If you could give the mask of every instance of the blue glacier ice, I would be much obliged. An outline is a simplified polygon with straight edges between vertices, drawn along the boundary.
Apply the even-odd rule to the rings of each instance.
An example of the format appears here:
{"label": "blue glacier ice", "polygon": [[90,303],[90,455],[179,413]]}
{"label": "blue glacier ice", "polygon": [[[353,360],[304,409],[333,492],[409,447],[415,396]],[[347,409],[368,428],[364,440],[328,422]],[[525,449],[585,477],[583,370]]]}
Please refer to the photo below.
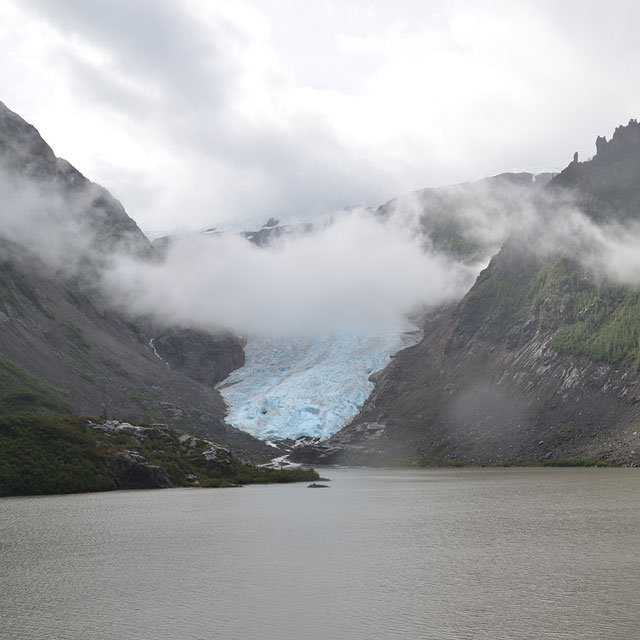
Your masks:
{"label": "blue glacier ice", "polygon": [[325,439],[332,435],[355,416],[373,389],[373,383],[368,380],[372,373],[385,367],[396,352],[417,342],[423,334],[407,320],[393,329],[378,333],[347,331],[331,336],[300,339],[250,337],[245,348],[246,365],[235,371],[218,387],[229,407],[227,421],[232,425],[265,440],[310,436]]}

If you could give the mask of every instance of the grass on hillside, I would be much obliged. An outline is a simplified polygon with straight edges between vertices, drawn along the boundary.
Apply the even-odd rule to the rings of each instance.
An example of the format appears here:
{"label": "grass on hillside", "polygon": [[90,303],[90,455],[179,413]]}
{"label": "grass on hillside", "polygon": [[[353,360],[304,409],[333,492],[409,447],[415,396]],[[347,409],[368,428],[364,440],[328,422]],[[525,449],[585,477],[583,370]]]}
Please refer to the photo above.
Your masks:
{"label": "grass on hillside", "polygon": [[71,412],[71,408],[67,401],[65,392],[54,387],[42,383],[12,362],[0,357],[0,414],[19,414],[23,413],[36,414],[48,411],[65,414]]}
{"label": "grass on hillside", "polygon": [[0,496],[69,493],[116,489],[115,481],[106,473],[107,452],[97,446],[97,435],[86,427],[86,421],[76,417],[55,415],[41,416],[23,416],[0,416]]}
{"label": "grass on hillside", "polygon": [[542,334],[551,334],[550,348],[563,355],[575,356],[613,364],[622,363],[640,368],[640,292],[605,282],[597,283],[572,260],[561,256],[535,270],[504,268],[499,271],[493,266],[479,277],[477,287],[468,295],[466,315],[470,317],[472,326],[494,327],[497,335],[503,335],[517,327],[534,321],[535,330]]}
{"label": "grass on hillside", "polygon": [[206,468],[201,454],[209,445],[200,439],[194,449],[179,444],[180,432],[170,429],[171,442],[165,438],[151,439],[140,447],[131,435],[120,433],[110,437],[87,426],[87,418],[51,414],[42,416],[32,415],[0,416],[0,496],[70,493],[117,489],[116,483],[107,470],[108,461],[119,451],[138,451],[152,465],[158,465],[165,469],[174,486],[193,486],[186,478],[191,475],[196,476],[200,487],[219,487],[261,483],[283,483],[319,480],[316,470],[277,470],[247,464],[232,456],[228,455],[225,473]]}

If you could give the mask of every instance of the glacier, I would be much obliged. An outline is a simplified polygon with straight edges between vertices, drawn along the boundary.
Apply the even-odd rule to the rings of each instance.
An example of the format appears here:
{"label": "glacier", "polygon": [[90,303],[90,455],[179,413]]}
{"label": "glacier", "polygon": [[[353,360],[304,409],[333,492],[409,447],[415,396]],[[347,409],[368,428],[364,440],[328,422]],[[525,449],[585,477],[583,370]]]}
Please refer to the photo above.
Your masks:
{"label": "glacier", "polygon": [[229,408],[227,423],[264,440],[275,440],[307,436],[325,439],[331,436],[356,415],[373,389],[373,383],[369,379],[371,374],[385,367],[395,353],[418,342],[422,336],[422,331],[407,319],[390,330],[374,333],[362,331],[346,331],[329,336],[310,338],[279,338],[249,337],[245,348],[246,363],[217,386]]}

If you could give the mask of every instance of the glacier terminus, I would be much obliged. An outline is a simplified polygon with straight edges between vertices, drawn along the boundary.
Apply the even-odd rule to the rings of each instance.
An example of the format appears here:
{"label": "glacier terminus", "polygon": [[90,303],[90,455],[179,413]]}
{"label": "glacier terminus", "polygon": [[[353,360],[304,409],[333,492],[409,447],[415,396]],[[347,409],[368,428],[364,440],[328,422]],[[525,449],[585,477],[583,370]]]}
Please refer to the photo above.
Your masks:
{"label": "glacier terminus", "polygon": [[356,415],[374,388],[369,376],[385,367],[395,353],[418,342],[422,336],[422,331],[407,319],[391,329],[375,332],[349,330],[328,336],[305,338],[279,338],[249,337],[245,348],[247,364],[234,372],[218,386],[229,408],[227,423],[264,440],[294,439],[305,436],[327,439]]}

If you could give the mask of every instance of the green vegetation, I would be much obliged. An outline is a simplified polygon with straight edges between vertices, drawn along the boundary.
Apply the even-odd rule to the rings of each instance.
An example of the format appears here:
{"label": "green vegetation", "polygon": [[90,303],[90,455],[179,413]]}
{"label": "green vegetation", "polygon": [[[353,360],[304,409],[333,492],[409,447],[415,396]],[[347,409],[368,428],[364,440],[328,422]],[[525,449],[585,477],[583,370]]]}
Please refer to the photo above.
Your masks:
{"label": "green vegetation", "polygon": [[516,466],[519,467],[617,467],[622,466],[618,463],[599,459],[589,458],[560,458],[558,459],[541,459],[523,462],[506,462],[500,465],[508,467]]}
{"label": "green vegetation", "polygon": [[20,414],[24,413],[39,414],[48,411],[60,413],[70,413],[71,409],[67,401],[65,391],[43,384],[12,362],[8,360],[0,358],[0,414]]}
{"label": "green vegetation", "polygon": [[456,333],[458,339],[465,340],[475,333],[479,333],[491,340],[502,339],[516,328],[523,327],[531,318],[533,301],[540,287],[540,283],[535,280],[536,265],[530,265],[521,257],[520,252],[503,250],[478,277],[476,284],[471,290],[458,310]]}
{"label": "green vegetation", "polygon": [[576,321],[561,328],[552,338],[551,346],[560,353],[568,355],[585,356],[593,360],[612,363],[625,362],[640,366],[640,297],[638,293],[625,291],[618,288],[609,289],[592,291],[590,296],[582,295],[575,306],[581,308],[576,315]]}
{"label": "green vegetation", "polygon": [[560,354],[587,358],[594,361],[630,364],[640,369],[640,292],[605,282],[597,283],[573,261],[562,256],[533,268],[520,266],[507,253],[500,256],[502,263],[498,272],[498,265],[494,263],[479,276],[477,284],[467,297],[459,322],[462,333],[468,328],[482,327],[481,331],[490,336],[507,336],[508,341],[518,339],[518,328],[527,327],[542,334],[551,335],[549,346]]}
{"label": "green vegetation", "polygon": [[209,460],[202,454],[211,449],[211,444],[198,438],[191,438],[184,444],[179,439],[182,433],[175,430],[146,425],[144,441],[140,442],[133,433],[119,432],[106,433],[89,427],[87,418],[51,414],[43,416],[0,416],[0,496],[46,494],[112,490],[124,486],[116,468],[109,463],[125,452],[135,452],[143,456],[147,464],[163,467],[174,486],[224,487],[260,483],[282,483],[319,480],[319,475],[313,470],[280,470],[261,467],[242,462],[224,449],[216,449],[214,461]]}
{"label": "green vegetation", "polygon": [[63,329],[66,336],[72,344],[74,346],[85,351],[90,350],[90,345],[87,341],[82,333],[81,329],[70,324],[65,323],[61,325]]}
{"label": "green vegetation", "polygon": [[98,447],[96,435],[86,427],[86,421],[68,416],[51,415],[47,416],[17,416],[0,418],[0,496],[67,493],[116,489],[115,481],[106,473],[107,453]]}
{"label": "green vegetation", "polygon": [[[538,459],[526,461],[512,461],[508,460],[479,465],[483,467],[618,467],[622,465],[612,461],[590,458],[560,458],[558,459]],[[477,467],[478,466],[470,463],[465,463],[439,458],[434,455],[429,455],[416,460],[413,464],[420,467],[447,468]]]}
{"label": "green vegetation", "polygon": [[640,294],[627,288],[606,283],[597,284],[585,273],[581,273],[573,262],[565,258],[558,258],[537,273],[532,299],[531,310],[537,317],[539,331],[553,331],[550,347],[564,355],[583,356],[595,361],[613,363],[624,362],[638,366],[640,362]]}
{"label": "green vegetation", "polygon": [[414,464],[417,466],[422,467],[445,468],[457,468],[474,466],[467,463],[449,460],[431,455],[420,457]]}
{"label": "green vegetation", "polygon": [[234,481],[239,484],[258,484],[304,482],[322,480],[317,472],[313,469],[272,469],[243,463]]}
{"label": "green vegetation", "polygon": [[617,463],[598,459],[588,458],[563,458],[559,459],[552,459],[535,461],[529,466],[558,467],[614,467],[621,466]]}
{"label": "green vegetation", "polygon": [[102,358],[101,362],[113,371],[117,375],[124,378],[131,379],[131,374],[118,363],[114,361],[107,358]]}
{"label": "green vegetation", "polygon": [[627,288],[606,283],[597,284],[585,273],[581,273],[573,262],[565,258],[557,258],[554,262],[539,271],[536,277],[535,293],[532,297],[531,311],[538,317],[538,330],[543,331],[554,331],[549,346],[562,355],[571,355],[609,363],[625,363],[640,366],[640,294]]}
{"label": "green vegetation", "polygon": [[427,228],[428,234],[435,250],[460,259],[471,259],[480,257],[482,252],[482,248],[478,241],[466,236],[464,226],[454,215],[448,215],[448,211],[455,211],[455,208],[449,207],[428,219],[424,224]]}
{"label": "green vegetation", "polygon": [[[183,432],[170,428],[169,432],[174,441],[174,446],[167,446],[167,440],[163,438],[150,438],[141,446],[137,448],[150,464],[161,466],[167,473],[175,486],[190,485],[184,479],[189,476],[196,476],[199,486],[214,487],[248,484],[283,483],[318,480],[319,476],[315,470],[281,470],[267,468],[246,463],[228,454],[223,449],[219,453],[220,463],[208,469],[202,454],[211,447],[206,441],[196,438],[193,446],[178,446],[178,439]],[[135,448],[135,441],[129,436],[130,440],[120,442],[130,448]]]}

